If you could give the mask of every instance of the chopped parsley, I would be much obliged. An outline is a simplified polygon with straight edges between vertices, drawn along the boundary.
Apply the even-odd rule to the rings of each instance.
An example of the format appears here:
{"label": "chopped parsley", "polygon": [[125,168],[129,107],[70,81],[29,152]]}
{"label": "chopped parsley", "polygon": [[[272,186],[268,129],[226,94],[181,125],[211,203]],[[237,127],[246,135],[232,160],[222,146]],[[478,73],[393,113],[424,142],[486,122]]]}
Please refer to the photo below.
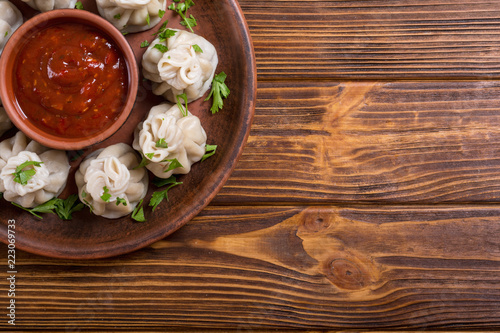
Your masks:
{"label": "chopped parsley", "polygon": [[178,158],[175,158],[171,159],[167,159],[161,162],[169,162],[169,166],[168,167],[164,172],[168,172],[177,168],[181,168],[184,166],[176,159]]}
{"label": "chopped parsley", "polygon": [[78,9],[82,10],[84,9],[83,5],[81,1],[79,1],[75,3],[75,8]]}
{"label": "chopped parsley", "polygon": [[157,49],[161,52],[164,53],[168,51],[168,47],[162,44],[155,44],[153,47]]}
{"label": "chopped parsley", "polygon": [[199,46],[196,44],[192,45],[192,46],[195,51],[195,52],[199,53],[203,53],[203,51],[200,46]]}
{"label": "chopped parsley", "polygon": [[54,198],[48,201],[33,208],[26,208],[16,203],[12,202],[12,204],[24,210],[41,219],[44,218],[38,214],[47,213],[57,214],[60,219],[65,220],[72,220],[72,213],[79,211],[85,207],[79,200],[77,194],[71,194],[68,198],[64,200],[59,198]]}
{"label": "chopped parsley", "polygon": [[219,74],[215,75],[214,79],[213,79],[210,93],[205,100],[206,101],[213,97],[213,101],[211,109],[213,115],[223,108],[223,98],[227,98],[230,93],[229,89],[225,83],[225,80],[227,76],[223,71]]}
{"label": "chopped parsley", "polygon": [[173,11],[177,13],[182,18],[181,23],[181,25],[185,26],[192,32],[194,32],[192,28],[193,27],[197,25],[197,22],[195,18],[191,15],[188,17],[186,13],[189,8],[195,5],[195,3],[191,0],[186,0],[180,4],[178,0],[173,2],[178,2],[178,4],[172,3],[169,7],[168,5],[168,9]]}
{"label": "chopped parsley", "polygon": [[158,34],[158,39],[159,37],[160,42],[164,42],[165,41],[169,38],[174,36],[176,33],[176,31],[171,29],[167,29],[169,28],[165,29]]}
{"label": "chopped parsley", "polygon": [[[188,104],[187,97],[186,93],[182,93],[184,94],[178,95],[176,97],[177,101],[177,105],[183,116],[186,117],[188,114],[188,110],[187,106]],[[181,102],[181,99],[184,100],[185,105],[184,106]]]}
{"label": "chopped parsley", "polygon": [[217,145],[208,145],[208,143],[205,147],[206,152],[202,158],[201,161],[203,161],[210,157],[214,155],[216,151]]}
{"label": "chopped parsley", "polygon": [[121,18],[121,14],[119,13],[115,15],[114,16],[113,18],[117,20],[120,20]]}
{"label": "chopped parsley", "polygon": [[160,148],[166,148],[164,149],[168,148],[168,143],[166,142],[164,138],[161,138],[156,142],[155,147]]}
{"label": "chopped parsley", "polygon": [[135,208],[132,213],[131,218],[138,222],[145,222],[146,220],[144,215],[144,211],[142,206],[143,202],[143,199],[141,199],[139,203]]}
{"label": "chopped parsley", "polygon": [[176,177],[172,176],[166,179],[161,179],[155,178],[155,180],[153,180],[153,184],[154,184],[159,187],[166,186],[164,185],[169,185],[165,190],[159,191],[154,192],[150,200],[149,205],[149,206],[153,207],[153,212],[161,202],[165,199],[168,201],[168,191],[174,186],[182,184],[182,182],[177,182]]}
{"label": "chopped parsley", "polygon": [[123,204],[123,206],[127,206],[127,202],[126,199],[125,199],[118,197],[116,199],[116,206],[120,206],[118,205]]}
{"label": "chopped parsley", "polygon": [[[35,171],[34,167],[40,167],[43,162],[32,161],[28,160],[18,166],[13,174],[14,176],[14,181],[22,185],[27,185],[28,181],[36,174],[36,169]],[[33,167],[25,170],[24,169],[28,167]]]}
{"label": "chopped parsley", "polygon": [[141,49],[142,48],[144,48],[149,46],[150,45],[149,41],[146,40],[144,41],[140,44]]}
{"label": "chopped parsley", "polygon": [[109,188],[106,187],[108,186],[104,186],[103,189],[103,194],[101,195],[101,199],[105,202],[109,202],[110,198],[111,198],[111,194],[109,194]]}

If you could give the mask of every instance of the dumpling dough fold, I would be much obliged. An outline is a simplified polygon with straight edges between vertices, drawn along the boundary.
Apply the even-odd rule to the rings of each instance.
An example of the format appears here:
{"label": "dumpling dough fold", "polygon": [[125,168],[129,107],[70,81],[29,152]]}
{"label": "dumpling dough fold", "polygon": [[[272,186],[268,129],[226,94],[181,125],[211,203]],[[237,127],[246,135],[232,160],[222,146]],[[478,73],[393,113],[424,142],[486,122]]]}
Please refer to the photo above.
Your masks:
{"label": "dumpling dough fold", "polygon": [[21,0],[24,2],[28,4],[28,5],[36,10],[43,12],[50,11],[50,10],[59,9],[74,8],[77,1],[78,0]]}
{"label": "dumpling dough fold", "polygon": [[160,14],[166,10],[167,0],[96,0],[97,8],[100,15],[115,26],[119,30],[125,33],[133,33],[147,30],[152,28],[158,24],[161,20]]}
{"label": "dumpling dough fold", "polygon": [[[150,161],[146,166],[154,175],[160,178],[167,178],[174,174],[186,174],[190,172],[192,164],[199,162],[205,153],[207,136],[205,131],[201,125],[200,119],[188,111],[188,115],[184,116],[177,105],[173,105],[166,103],[152,107],[145,121],[138,124],[134,133],[134,137],[133,148],[141,152],[141,154]],[[170,164],[176,159],[181,165],[171,170]]]}
{"label": "dumpling dough fold", "polygon": [[[218,57],[215,47],[203,37],[187,31],[174,29],[169,29],[175,31],[175,35],[170,37],[163,41],[158,37],[153,41],[145,52],[142,59],[143,76],[153,82],[153,93],[157,95],[162,95],[169,101],[173,103],[177,103],[177,96],[186,93],[188,103],[201,97],[207,92],[211,85],[218,62]],[[167,47],[169,50],[164,53],[155,46],[157,43]],[[199,49],[195,47],[197,45]]]}
{"label": "dumpling dough fold", "polygon": [[[0,143],[0,192],[3,192],[3,196],[7,201],[14,202],[24,207],[29,208],[42,204],[59,195],[65,187],[70,169],[69,161],[65,152],[48,148],[28,138],[21,132],[17,132],[15,136]],[[42,162],[39,166],[30,166],[25,168],[32,168],[37,172],[29,179],[25,185],[15,181],[15,172],[17,167],[27,161]]]}
{"label": "dumpling dough fold", "polygon": [[0,0],[0,54],[1,54],[6,43],[15,30],[19,28],[23,22],[23,18],[22,14],[15,5],[8,1]]}
{"label": "dumpling dough fold", "polygon": [[138,154],[128,145],[124,143],[118,143],[103,149],[98,150],[87,156],[81,164],[75,175],[75,179],[78,189],[78,193],[81,201],[90,207],[92,212],[97,215],[112,219],[121,217],[130,214],[141,200],[145,197],[148,189],[148,176],[147,171],[143,168],[133,169],[141,163],[138,158]]}

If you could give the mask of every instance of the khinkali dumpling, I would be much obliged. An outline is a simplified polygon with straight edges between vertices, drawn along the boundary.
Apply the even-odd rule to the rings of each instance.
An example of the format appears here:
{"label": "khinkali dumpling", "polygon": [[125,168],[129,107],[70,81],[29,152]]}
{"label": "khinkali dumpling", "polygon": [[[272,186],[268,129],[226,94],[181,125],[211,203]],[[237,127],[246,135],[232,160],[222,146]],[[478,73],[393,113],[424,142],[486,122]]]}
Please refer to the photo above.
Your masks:
{"label": "khinkali dumpling", "polygon": [[133,169],[140,164],[137,152],[133,150],[130,146],[124,143],[118,143],[103,149],[97,150],[84,159],[76,173],[75,178],[78,189],[79,196],[81,201],[90,207],[93,213],[108,218],[118,218],[127,215],[132,212],[140,201],[145,197],[148,187],[148,176],[147,171],[143,168]]}
{"label": "khinkali dumpling", "polygon": [[5,110],[2,106],[2,103],[0,99],[0,136],[13,126]]}
{"label": "khinkali dumpling", "polygon": [[[215,47],[203,37],[187,31],[174,29],[169,29],[176,34],[163,41],[158,37],[153,41],[145,52],[142,59],[143,74],[145,78],[153,81],[153,93],[157,95],[162,95],[168,100],[173,103],[177,102],[176,96],[186,93],[188,102],[195,100],[203,96],[206,91],[210,88],[218,62],[218,57]],[[168,47],[168,51],[163,52],[154,45],[159,44]]]}
{"label": "khinkali dumpling", "polygon": [[8,1],[0,0],[0,55],[7,41],[15,30],[23,23],[23,17],[21,13],[17,8],[17,7]]}
{"label": "khinkali dumpling", "polygon": [[[205,149],[207,137],[198,117],[194,116],[188,111],[186,116],[184,116],[177,105],[173,105],[165,103],[152,107],[144,122],[139,123],[134,133],[134,137],[133,148],[141,152],[144,157],[148,159],[150,163],[145,166],[155,175],[161,178],[167,178],[174,174],[187,174],[191,169],[191,165],[196,162],[200,161],[205,153]],[[176,164],[174,158],[181,164],[172,169]]]}
{"label": "khinkali dumpling", "polygon": [[24,2],[28,4],[28,5],[36,10],[43,12],[50,11],[50,10],[59,9],[74,8],[77,1],[78,0],[21,0]]}
{"label": "khinkali dumpling", "polygon": [[150,29],[156,25],[161,21],[161,15],[166,9],[166,0],[97,0],[97,8],[101,16],[103,17],[115,26],[115,27],[123,32],[130,33],[144,31]]}
{"label": "khinkali dumpling", "polygon": [[[50,149],[28,138],[22,132],[18,132],[15,136],[0,143],[0,192],[3,192],[3,196],[7,201],[14,202],[26,208],[34,207],[58,196],[62,191],[66,184],[70,168],[69,162],[66,153],[63,151]],[[42,162],[39,166],[29,165],[22,170],[34,169],[35,172],[24,184],[15,178],[16,168],[27,161]]]}

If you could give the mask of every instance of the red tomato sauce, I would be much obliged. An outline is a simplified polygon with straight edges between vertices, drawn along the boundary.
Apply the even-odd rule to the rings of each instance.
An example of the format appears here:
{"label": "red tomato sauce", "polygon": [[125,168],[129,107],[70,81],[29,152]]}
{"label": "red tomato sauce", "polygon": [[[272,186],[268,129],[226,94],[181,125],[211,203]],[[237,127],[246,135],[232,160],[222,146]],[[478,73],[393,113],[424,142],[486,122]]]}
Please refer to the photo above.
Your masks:
{"label": "red tomato sauce", "polygon": [[20,52],[15,67],[16,99],[28,120],[49,133],[63,137],[84,137],[103,130],[110,125],[120,114],[125,103],[128,86],[128,73],[124,58],[107,36],[97,30],[78,23],[63,23],[43,29],[31,36]]}

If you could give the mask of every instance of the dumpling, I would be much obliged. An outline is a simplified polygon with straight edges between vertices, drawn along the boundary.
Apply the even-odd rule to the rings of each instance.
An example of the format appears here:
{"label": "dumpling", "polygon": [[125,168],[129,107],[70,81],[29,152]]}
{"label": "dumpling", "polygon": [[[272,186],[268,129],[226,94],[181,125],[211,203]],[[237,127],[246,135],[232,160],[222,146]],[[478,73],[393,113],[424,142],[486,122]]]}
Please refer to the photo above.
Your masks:
{"label": "dumpling", "polygon": [[15,5],[8,1],[0,0],[0,55],[7,41],[15,30],[23,23],[23,17],[21,13]]}
{"label": "dumpling", "polygon": [[145,197],[148,187],[148,172],[143,168],[133,169],[140,164],[137,152],[133,150],[130,146],[124,143],[118,143],[103,149],[97,150],[84,159],[76,173],[75,178],[78,189],[78,193],[81,201],[90,207],[93,214],[109,218],[118,218],[130,214],[141,200]]}
{"label": "dumpling", "polygon": [[150,29],[157,25],[161,20],[161,15],[166,9],[167,0],[96,0],[97,8],[101,16],[103,17],[111,23],[118,29],[125,33],[131,33],[143,31]]}
{"label": "dumpling", "polygon": [[[0,192],[3,192],[3,196],[7,201],[14,202],[26,208],[30,208],[46,202],[51,199],[58,196],[62,191],[66,184],[70,168],[69,162],[66,153],[63,151],[50,149],[41,145],[35,141],[29,139],[21,132],[17,132],[15,136],[0,143]],[[22,177],[16,177],[16,169],[27,161],[38,162],[43,162],[37,166],[32,164],[27,166],[22,170],[32,169],[36,171],[27,179],[22,179]]]}
{"label": "dumpling", "polygon": [[205,153],[205,149],[207,137],[205,131],[201,125],[199,118],[193,115],[188,110],[188,115],[184,116],[177,105],[173,105],[166,103],[152,107],[145,121],[138,124],[134,133],[133,148],[141,152],[149,162],[146,166],[154,175],[160,178],[167,178],[174,174],[187,174],[191,169],[191,165],[196,162],[200,161]]}
{"label": "dumpling", "polygon": [[26,3],[31,7],[39,11],[44,12],[56,9],[74,8],[77,1],[78,0],[21,0]]}
{"label": "dumpling", "polygon": [[[218,57],[215,47],[203,37],[187,31],[174,29],[170,29],[176,33],[164,41],[159,36],[154,40],[145,52],[142,59],[143,76],[153,82],[153,93],[157,95],[162,95],[168,100],[173,103],[177,102],[176,96],[186,93],[188,102],[195,100],[203,96],[211,85],[218,62]],[[154,45],[159,44],[168,47],[168,51],[164,52]]]}
{"label": "dumpling", "polygon": [[12,124],[9,117],[8,117],[6,112],[4,108],[2,107],[2,103],[0,99],[0,136],[4,134],[6,131],[12,127]]}

